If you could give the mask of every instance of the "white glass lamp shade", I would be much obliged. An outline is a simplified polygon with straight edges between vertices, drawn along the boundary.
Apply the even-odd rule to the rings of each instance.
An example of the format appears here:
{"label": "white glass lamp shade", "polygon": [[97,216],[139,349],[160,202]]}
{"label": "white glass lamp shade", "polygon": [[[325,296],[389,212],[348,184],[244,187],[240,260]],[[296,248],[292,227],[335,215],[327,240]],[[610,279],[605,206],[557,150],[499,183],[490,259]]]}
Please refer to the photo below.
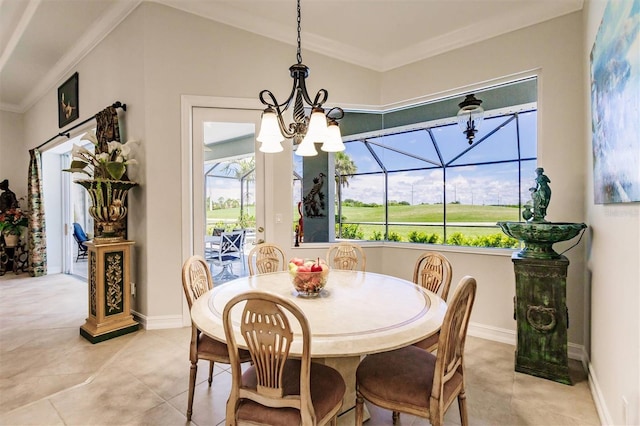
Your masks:
{"label": "white glass lamp shade", "polygon": [[285,139],[280,130],[275,112],[265,111],[262,115],[260,131],[256,140],[261,143],[259,150],[266,153],[274,153],[284,151],[281,142]]}
{"label": "white glass lamp shade", "polygon": [[478,129],[484,117],[484,110],[481,106],[477,105],[470,105],[460,109],[457,115],[458,123],[462,131],[472,128]]}
{"label": "white glass lamp shade", "polygon": [[296,150],[295,153],[300,156],[314,156],[318,154],[317,150],[316,150],[314,141],[310,138],[308,134],[302,139],[302,141]]}
{"label": "white glass lamp shade", "polygon": [[305,139],[309,138],[311,142],[315,143],[318,142],[322,142],[326,139],[327,129],[327,120],[323,109],[319,108],[314,108],[310,118],[310,120],[306,134]]}
{"label": "white glass lamp shade", "polygon": [[327,128],[327,135],[323,145],[322,145],[321,149],[326,152],[335,152],[344,151],[345,147],[343,143],[339,127],[334,120]]}

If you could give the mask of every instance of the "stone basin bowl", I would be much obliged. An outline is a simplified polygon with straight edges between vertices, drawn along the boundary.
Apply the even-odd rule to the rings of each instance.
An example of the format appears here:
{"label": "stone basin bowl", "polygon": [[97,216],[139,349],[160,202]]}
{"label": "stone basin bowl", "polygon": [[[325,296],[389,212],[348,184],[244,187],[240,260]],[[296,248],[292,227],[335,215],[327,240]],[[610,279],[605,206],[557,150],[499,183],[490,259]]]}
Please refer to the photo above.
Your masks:
{"label": "stone basin bowl", "polygon": [[570,240],[578,235],[580,231],[586,228],[586,224],[582,223],[544,222],[497,222],[504,233],[513,238],[523,241],[525,246],[518,254],[519,257],[529,258],[550,259],[559,258],[561,255],[554,251],[552,247],[554,243]]}

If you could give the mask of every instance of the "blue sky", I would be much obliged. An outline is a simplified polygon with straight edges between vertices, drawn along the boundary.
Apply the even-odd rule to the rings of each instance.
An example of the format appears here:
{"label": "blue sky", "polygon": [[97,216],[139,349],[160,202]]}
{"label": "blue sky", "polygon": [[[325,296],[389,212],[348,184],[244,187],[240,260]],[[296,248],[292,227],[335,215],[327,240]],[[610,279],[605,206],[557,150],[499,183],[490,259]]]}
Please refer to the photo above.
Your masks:
{"label": "blue sky", "polygon": [[[536,111],[519,114],[518,126],[515,120],[506,123],[507,117],[496,117],[484,120],[471,147],[457,124],[433,128],[433,135],[442,157],[442,161],[451,165],[472,164],[458,167],[447,167],[447,203],[456,200],[464,204],[518,204],[518,163],[508,163],[485,165],[473,164],[492,161],[514,160],[518,158],[518,144],[517,131],[519,126],[521,158],[536,158]],[[407,201],[413,204],[442,202],[443,184],[443,169],[429,162],[373,145],[373,149],[388,171],[398,171],[389,175],[389,200]],[[400,134],[366,139],[373,143],[378,143],[419,156],[434,163],[442,163],[427,131],[419,130]],[[384,183],[382,175],[353,176],[349,181],[349,187],[343,189],[343,197],[366,202],[382,203],[384,196]],[[362,142],[348,142],[346,152],[356,163],[360,173],[380,171],[380,167]],[[526,201],[529,196],[528,188],[534,184],[536,161],[523,162],[522,179],[522,192]],[[427,166],[431,169],[418,171],[401,171]],[[481,138],[498,128],[486,141]],[[456,160],[451,161],[468,149],[466,153]]]}

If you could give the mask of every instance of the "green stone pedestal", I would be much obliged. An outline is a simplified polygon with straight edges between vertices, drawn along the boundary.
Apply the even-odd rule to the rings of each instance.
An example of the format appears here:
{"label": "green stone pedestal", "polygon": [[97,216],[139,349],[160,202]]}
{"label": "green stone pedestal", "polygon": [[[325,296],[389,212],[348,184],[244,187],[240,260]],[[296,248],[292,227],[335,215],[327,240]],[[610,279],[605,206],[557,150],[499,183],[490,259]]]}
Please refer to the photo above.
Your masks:
{"label": "green stone pedestal", "polygon": [[524,373],[567,384],[572,384],[569,375],[567,344],[568,314],[566,303],[566,280],[569,261],[564,255],[554,259],[523,258],[516,252],[512,257],[516,278],[515,316],[517,321],[517,348],[515,358],[515,370]]}

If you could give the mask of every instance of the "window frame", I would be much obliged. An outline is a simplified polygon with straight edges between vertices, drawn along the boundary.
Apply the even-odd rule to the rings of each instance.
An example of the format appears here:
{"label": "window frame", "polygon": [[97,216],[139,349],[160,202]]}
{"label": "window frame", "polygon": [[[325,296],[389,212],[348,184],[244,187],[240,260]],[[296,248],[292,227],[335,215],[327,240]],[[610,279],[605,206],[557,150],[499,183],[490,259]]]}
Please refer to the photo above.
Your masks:
{"label": "window frame", "polygon": [[[343,138],[346,146],[351,143],[362,143],[369,151],[381,170],[358,173],[347,176],[352,177],[371,175],[384,175],[383,205],[384,209],[384,217],[383,222],[372,223],[349,220],[343,221],[341,216],[336,218],[336,241],[343,234],[344,225],[379,225],[384,227],[383,241],[396,241],[391,238],[390,227],[405,226],[419,226],[430,227],[436,225],[429,223],[412,223],[391,221],[389,217],[389,174],[433,169],[442,170],[443,200],[442,204],[443,208],[442,222],[436,226],[442,227],[443,244],[453,247],[468,247],[467,245],[447,244],[447,229],[462,227],[447,220],[447,171],[458,167],[483,166],[498,164],[516,163],[518,170],[518,213],[526,201],[523,195],[523,163],[534,161],[534,169],[537,162],[537,134],[533,142],[536,152],[535,156],[522,157],[520,116],[526,113],[536,112],[536,124],[538,119],[538,108],[537,101],[523,104],[492,110],[485,113],[485,119],[506,117],[502,123],[447,161],[443,159],[433,134],[434,129],[446,126],[456,125],[457,121],[455,117],[434,120],[402,126],[377,130],[358,134],[353,134]],[[375,153],[371,146],[379,144],[367,140],[416,131],[426,131],[438,154],[440,164],[423,158],[417,157],[409,152],[402,153],[432,164],[428,167],[423,167],[389,171],[382,160]],[[517,153],[517,158],[492,161],[470,162],[459,163],[459,160],[471,149],[492,137],[496,132],[515,120],[515,141]],[[496,224],[490,226],[486,225],[465,225],[470,228],[490,228],[501,232]],[[344,199],[335,201],[344,203]],[[373,241],[368,238],[363,241]]]}

